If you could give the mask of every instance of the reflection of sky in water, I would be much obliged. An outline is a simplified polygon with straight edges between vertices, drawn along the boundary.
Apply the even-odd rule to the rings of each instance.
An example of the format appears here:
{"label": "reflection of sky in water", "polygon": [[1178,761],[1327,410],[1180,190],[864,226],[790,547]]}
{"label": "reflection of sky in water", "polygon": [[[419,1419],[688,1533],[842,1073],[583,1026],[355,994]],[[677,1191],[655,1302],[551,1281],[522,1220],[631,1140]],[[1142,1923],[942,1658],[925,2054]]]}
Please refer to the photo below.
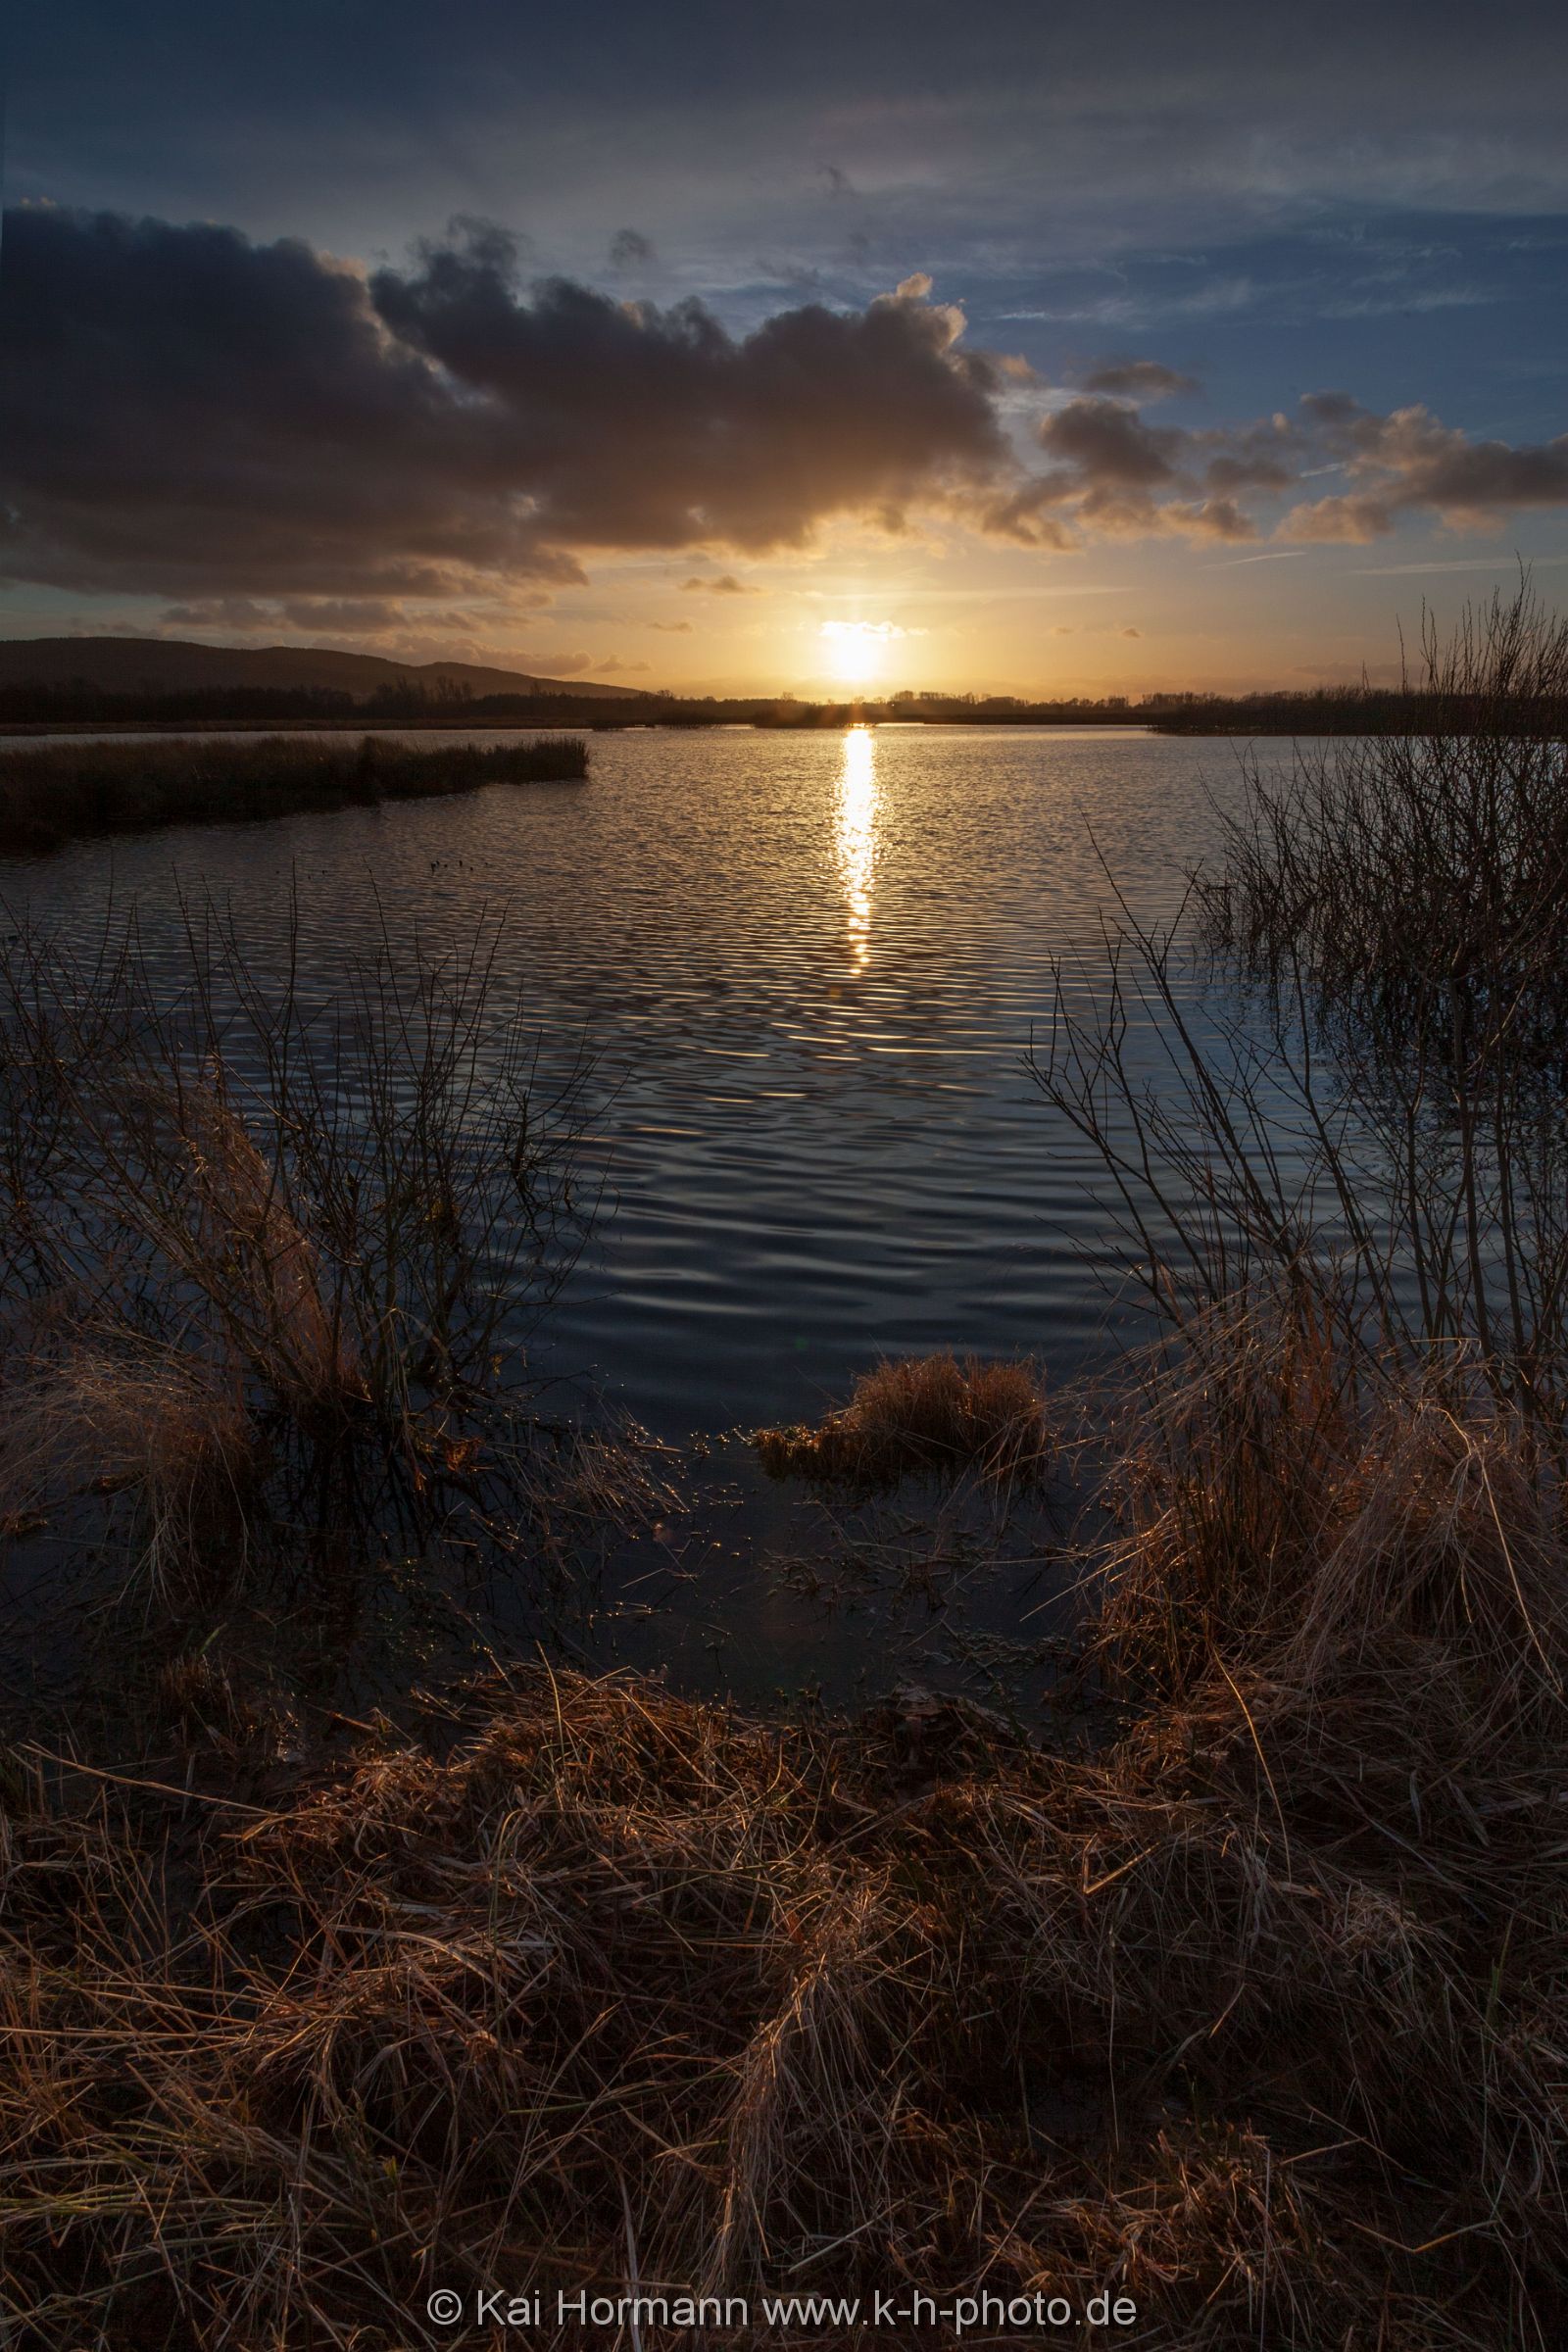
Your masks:
{"label": "reflection of sky in water", "polygon": [[843,739],[843,761],[838,783],[836,838],[849,916],[849,933],[854,968],[862,972],[869,958],[878,797],[874,731],[867,726],[849,728]]}
{"label": "reflection of sky in water", "polygon": [[[290,883],[298,889],[300,972],[314,996],[342,956],[386,935],[393,950],[469,941],[480,910],[506,914],[495,969],[496,1006],[562,1064],[586,1037],[602,1072],[587,1180],[605,1179],[613,1202],[597,1254],[556,1316],[550,1362],[564,1373],[594,1372],[647,1423],[667,1434],[811,1414],[877,1355],[942,1348],[1040,1352],[1057,1379],[1077,1366],[1104,1321],[1105,1277],[1119,1258],[1089,1152],[1044,1112],[1024,1058],[1051,1021],[1054,955],[1067,955],[1069,989],[1084,1002],[1103,984],[1101,853],[1144,914],[1169,910],[1176,863],[1198,856],[1213,825],[1201,787],[1223,787],[1235,764],[1226,745],[1107,733],[976,728],[596,735],[586,787],[491,788],[474,796],[245,826],[193,828],[91,845],[0,870],[0,895],[91,941],[110,886],[155,943],[178,930],[180,889],[229,900],[258,981],[288,968]],[[1158,1075],[1153,1039],[1134,1038],[1133,1059]]]}

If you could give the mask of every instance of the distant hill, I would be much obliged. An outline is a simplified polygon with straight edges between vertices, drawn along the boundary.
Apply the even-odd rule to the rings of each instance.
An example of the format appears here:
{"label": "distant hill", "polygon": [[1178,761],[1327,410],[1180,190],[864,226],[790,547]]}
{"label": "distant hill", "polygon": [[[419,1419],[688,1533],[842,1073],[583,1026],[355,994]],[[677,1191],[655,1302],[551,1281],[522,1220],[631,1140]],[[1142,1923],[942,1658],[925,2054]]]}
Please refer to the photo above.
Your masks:
{"label": "distant hill", "polygon": [[451,661],[413,665],[370,655],[283,646],[253,649],[220,647],[186,641],[101,636],[0,641],[0,686],[85,686],[109,694],[172,694],[263,688],[288,691],[328,690],[368,699],[381,689],[420,687],[430,692],[466,690],[475,696],[560,694],[577,699],[625,698],[637,690],[585,680],[565,680]]}

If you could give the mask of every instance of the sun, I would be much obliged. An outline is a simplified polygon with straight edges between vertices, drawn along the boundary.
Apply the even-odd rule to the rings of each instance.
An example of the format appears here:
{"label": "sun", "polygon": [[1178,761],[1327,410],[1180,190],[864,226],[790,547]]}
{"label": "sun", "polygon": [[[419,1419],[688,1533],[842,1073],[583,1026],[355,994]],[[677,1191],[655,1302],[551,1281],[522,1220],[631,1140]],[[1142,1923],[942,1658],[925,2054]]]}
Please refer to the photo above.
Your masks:
{"label": "sun", "polygon": [[851,620],[829,620],[821,622],[817,634],[826,652],[833,674],[849,686],[865,686],[880,676],[891,642],[906,632],[890,621]]}

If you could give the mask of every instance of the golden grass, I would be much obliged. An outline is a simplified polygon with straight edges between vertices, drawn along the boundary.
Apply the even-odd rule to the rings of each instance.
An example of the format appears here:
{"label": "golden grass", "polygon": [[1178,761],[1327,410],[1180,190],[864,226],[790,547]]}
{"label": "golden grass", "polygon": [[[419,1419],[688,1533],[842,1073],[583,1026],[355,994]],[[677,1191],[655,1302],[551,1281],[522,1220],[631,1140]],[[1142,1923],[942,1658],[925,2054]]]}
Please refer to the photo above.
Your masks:
{"label": "golden grass", "polygon": [[906,1477],[952,1477],[971,1469],[993,1480],[1027,1480],[1040,1474],[1049,1450],[1048,1422],[1035,1367],[1022,1361],[1002,1362],[939,1353],[923,1357],[884,1360],[858,1381],[849,1403],[817,1424],[759,1430],[753,1442],[768,1474],[873,1486],[892,1485]]}
{"label": "golden grass", "polygon": [[94,1348],[80,1335],[53,1359],[36,1357],[0,1387],[0,1531],[40,1523],[78,1494],[134,1490],[141,1511],[141,1563],[159,1582],[178,1582],[197,1569],[219,1526],[231,1532],[240,1520],[236,1505],[255,1480],[259,1459],[255,1434],[236,1386],[218,1366],[176,1351]]}
{"label": "golden grass", "polygon": [[279,1166],[264,1156],[215,1076],[144,1090],[139,1107],[170,1127],[185,1181],[173,1195],[179,1212],[178,1229],[167,1216],[162,1220],[172,1255],[212,1298],[241,1349],[274,1390],[308,1410],[331,1407],[365,1394],[353,1341],[324,1296],[318,1250],[287,1200]]}
{"label": "golden grass", "polygon": [[[169,1794],[72,1776],[12,1800],[0,1938],[0,2018],[19,2064],[0,2086],[0,2253],[15,2316],[45,2341],[406,2345],[432,2284],[626,2290],[631,2277],[712,2292],[1123,2292],[1137,2301],[1141,2346],[1549,2348],[1568,2322],[1565,2061],[1568,1586],[1560,1513],[1522,1425],[1420,1396],[1347,1398],[1312,1339],[1276,1345],[1242,1321],[1198,1383],[1153,1382],[1129,1427],[1104,1598],[1084,1649],[1120,1726],[1095,1750],[1036,1751],[958,1703],[771,1726],[640,1681],[521,1670],[473,1691],[456,1737],[374,1738],[333,1774],[253,1760],[252,1777]],[[170,1684],[171,1712],[244,1721],[225,1669]],[[864,2330],[764,2331],[736,2340],[858,2343]]]}

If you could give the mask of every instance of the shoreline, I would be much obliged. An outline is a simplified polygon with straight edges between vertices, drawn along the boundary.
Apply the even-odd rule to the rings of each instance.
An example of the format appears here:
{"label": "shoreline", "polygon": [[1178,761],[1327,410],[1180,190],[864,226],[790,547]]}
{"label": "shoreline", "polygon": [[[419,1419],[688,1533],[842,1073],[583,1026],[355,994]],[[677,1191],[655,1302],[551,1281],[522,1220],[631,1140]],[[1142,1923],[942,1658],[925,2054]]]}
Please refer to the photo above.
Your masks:
{"label": "shoreline", "polygon": [[0,856],[46,854],[76,840],[189,823],[241,822],[471,792],[491,783],[573,783],[588,777],[588,751],[580,735],[563,736],[488,748],[467,744],[416,749],[373,733],[358,732],[358,744],[339,736],[330,745],[282,737],[273,729],[237,746],[179,736],[159,736],[157,750],[135,742],[42,743],[35,749],[0,753]]}

